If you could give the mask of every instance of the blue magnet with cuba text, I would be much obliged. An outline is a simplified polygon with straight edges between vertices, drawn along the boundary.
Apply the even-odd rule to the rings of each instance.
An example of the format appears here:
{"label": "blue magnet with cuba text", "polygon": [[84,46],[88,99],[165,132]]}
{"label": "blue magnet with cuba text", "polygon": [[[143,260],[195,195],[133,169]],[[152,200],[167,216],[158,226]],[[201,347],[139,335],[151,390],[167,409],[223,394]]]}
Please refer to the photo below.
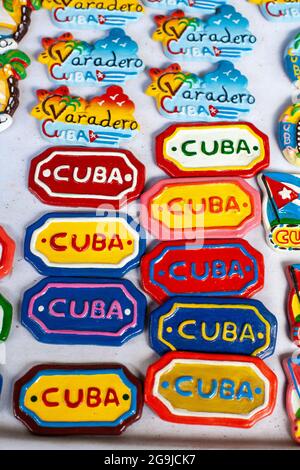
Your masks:
{"label": "blue magnet with cuba text", "polygon": [[174,297],[152,312],[150,318],[150,339],[151,347],[159,354],[177,350],[206,353],[234,354],[249,355],[265,358],[273,354],[275,348],[277,332],[277,321],[274,315],[269,312],[262,303],[256,300],[194,297]]}
{"label": "blue magnet with cuba text", "polygon": [[91,276],[120,277],[138,265],[141,257],[146,247],[146,235],[143,229],[130,216],[117,212],[105,211],[101,213],[87,212],[57,212],[46,214],[27,228],[25,238],[25,259],[31,263],[43,275],[73,276]]}
{"label": "blue magnet with cuba text", "polygon": [[130,339],[143,331],[147,304],[145,296],[128,280],[84,278],[53,278],[44,279],[25,292],[22,304],[22,324],[40,341],[44,343],[61,344],[86,344],[106,346],[120,346]]}

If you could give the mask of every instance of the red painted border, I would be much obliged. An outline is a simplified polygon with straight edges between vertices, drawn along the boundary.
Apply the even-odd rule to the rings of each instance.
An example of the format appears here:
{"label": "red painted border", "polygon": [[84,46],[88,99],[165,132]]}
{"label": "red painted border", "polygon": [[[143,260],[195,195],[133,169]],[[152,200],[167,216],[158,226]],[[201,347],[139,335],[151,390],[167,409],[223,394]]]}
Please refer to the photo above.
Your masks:
{"label": "red painted border", "polygon": [[10,273],[12,269],[15,251],[15,243],[13,239],[9,237],[4,228],[0,226],[0,243],[2,246],[2,255],[0,261],[0,279],[1,279]]}
{"label": "red painted border", "polygon": [[[213,176],[238,176],[248,178],[255,176],[259,172],[268,167],[270,163],[270,145],[268,136],[262,132],[255,126],[251,123],[247,122],[228,122],[212,123],[195,122],[191,123],[182,123],[174,124],[165,129],[162,133],[156,136],[155,150],[156,152],[156,161],[158,166],[166,172],[170,176],[177,177],[206,176],[204,177]],[[184,171],[177,167],[173,162],[169,161],[164,158],[163,149],[164,140],[172,134],[173,134],[176,129],[180,127],[186,128],[199,126],[200,127],[205,127],[209,126],[212,127],[227,126],[229,125],[233,127],[241,125],[246,125],[263,140],[265,151],[265,156],[264,160],[254,165],[251,169],[239,170],[221,170],[211,170],[203,168],[203,171],[192,170],[188,171]]]}
{"label": "red painted border", "polygon": [[[158,244],[149,252],[144,255],[141,260],[141,283],[143,290],[147,292],[153,299],[159,303],[166,301],[169,297],[160,286],[154,284],[150,278],[150,264],[155,258],[159,258],[160,254],[164,249],[169,247],[186,245],[187,246],[193,247],[193,245],[199,245],[199,241],[194,241],[190,242],[176,240],[178,241],[162,242]],[[241,297],[251,297],[263,288],[264,284],[264,259],[262,254],[249,244],[246,240],[240,239],[211,239],[209,240],[203,240],[203,249],[209,244],[209,245],[213,244],[217,246],[223,244],[237,243],[243,246],[257,261],[258,273],[258,281],[249,288]],[[175,295],[184,295],[180,291]],[[201,248],[199,248],[199,255],[201,258]],[[163,283],[163,279],[160,277],[160,283]],[[224,295],[226,295],[226,291],[224,291]],[[200,291],[198,295],[202,295]],[[212,292],[210,296],[214,295]]]}
{"label": "red painted border", "polygon": [[[21,421],[32,433],[40,435],[49,435],[53,436],[66,435],[119,435],[130,425],[136,421],[141,417],[143,406],[143,391],[142,384],[126,367],[121,364],[115,363],[93,364],[40,364],[33,367],[23,376],[15,382],[13,396],[13,406],[15,417]],[[21,410],[19,406],[19,399],[21,388],[39,372],[47,369],[64,370],[78,370],[76,369],[91,370],[101,369],[105,370],[114,368],[119,369],[121,368],[126,376],[137,388],[137,409],[135,414],[130,417],[118,426],[113,428],[109,427],[98,427],[80,428],[42,427],[34,420]]]}
{"label": "red painted border", "polygon": [[[145,403],[156,412],[161,419],[175,423],[199,425],[199,424],[208,425],[215,425],[244,428],[252,427],[258,421],[272,413],[275,406],[277,393],[277,377],[265,364],[262,360],[258,358],[236,355],[206,354],[182,352],[169,352],[163,356],[155,363],[149,366],[146,374],[145,385]],[[153,396],[152,392],[156,373],[169,364],[172,360],[177,359],[203,360],[222,361],[253,363],[257,366],[262,373],[270,381],[270,400],[268,406],[254,415],[248,420],[236,418],[196,417],[186,417],[173,415],[163,403],[158,398]]]}
{"label": "red painted border", "polygon": [[300,443],[300,439],[296,438],[295,431],[295,415],[292,408],[291,399],[291,395],[294,388],[291,376],[288,368],[288,364],[287,363],[288,359],[284,359],[282,363],[283,367],[286,377],[287,382],[286,389],[286,395],[285,402],[288,416],[290,423],[290,427],[292,436],[295,442]]}
{"label": "red painted border", "polygon": [[[28,186],[30,191],[39,199],[46,204],[65,207],[85,207],[98,208],[100,204],[112,205],[115,209],[119,209],[127,203],[137,199],[143,190],[145,183],[145,167],[130,151],[122,149],[100,147],[98,148],[64,146],[48,148],[31,160],[28,181]],[[63,151],[73,152],[79,154],[82,152],[101,152],[110,153],[112,159],[115,154],[124,153],[133,165],[136,167],[138,174],[136,189],[119,201],[111,200],[108,199],[102,200],[101,197],[93,199],[82,199],[80,193],[77,198],[69,198],[67,195],[59,198],[55,196],[51,196],[46,193],[43,188],[36,184],[34,176],[37,165],[49,156],[52,152],[65,152]]]}

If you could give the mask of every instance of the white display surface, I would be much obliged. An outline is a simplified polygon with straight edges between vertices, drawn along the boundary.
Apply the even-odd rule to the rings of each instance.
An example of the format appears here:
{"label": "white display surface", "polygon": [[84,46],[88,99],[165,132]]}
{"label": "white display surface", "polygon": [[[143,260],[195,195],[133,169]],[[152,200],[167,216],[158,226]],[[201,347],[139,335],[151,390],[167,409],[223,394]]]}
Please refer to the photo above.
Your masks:
{"label": "white display surface", "polygon": [[[34,60],[41,51],[41,36],[57,36],[61,31],[51,24],[49,12],[41,11],[32,13],[32,25],[30,31],[21,43],[21,49],[32,57],[32,64],[28,70],[29,78],[20,83],[21,102],[12,127],[0,134],[0,157],[1,161],[0,182],[0,223],[17,242],[17,251],[12,276],[1,281],[0,290],[14,305],[14,318],[11,333],[6,343],[6,364],[0,367],[5,382],[0,403],[0,449],[112,449],[144,449],[182,448],[186,449],[229,448],[296,448],[290,433],[290,426],[285,409],[285,379],[281,364],[282,360],[296,350],[289,338],[289,331],[286,313],[286,299],[288,291],[285,269],[289,264],[300,262],[300,253],[277,253],[267,246],[263,226],[250,232],[246,238],[253,246],[264,254],[266,270],[264,289],[256,295],[277,318],[279,329],[275,354],[266,360],[267,365],[277,374],[279,385],[277,404],[273,414],[247,430],[221,427],[178,425],[162,421],[145,405],[141,420],[133,425],[120,437],[108,438],[99,436],[50,438],[33,436],[13,415],[12,406],[13,382],[36,363],[51,362],[69,363],[121,362],[137,374],[143,376],[148,365],[159,358],[149,346],[146,332],[130,341],[120,348],[81,346],[46,345],[38,342],[20,323],[20,308],[23,292],[41,278],[31,265],[23,259],[23,240],[26,227],[47,212],[64,209],[44,205],[28,191],[27,182],[30,160],[50,145],[40,137],[38,122],[28,114],[36,102],[35,90],[39,88],[49,89],[55,85],[48,80],[46,67]],[[243,0],[230,0],[232,4],[249,18],[251,31],[257,36],[258,41],[253,53],[237,62],[236,67],[249,78],[249,90],[256,98],[257,102],[247,119],[270,137],[271,151],[271,170],[297,172],[282,156],[276,141],[276,127],[279,115],[291,101],[293,88],[284,72],[282,64],[282,54],[288,40],[297,30],[297,23],[273,23],[266,21],[260,13],[258,7]],[[135,79],[127,82],[124,88],[136,105],[136,117],[141,126],[141,131],[127,146],[147,167],[147,189],[157,180],[167,176],[154,163],[154,136],[172,123],[158,114],[153,98],[144,95],[144,91],[150,82],[146,72]],[[162,67],[170,62],[164,57],[160,43],[152,41],[151,35],[155,27],[153,16],[163,11],[148,9],[144,18],[128,27],[127,31],[139,44],[140,54],[147,66]],[[204,61],[200,63],[184,63],[184,70],[202,73],[214,67]],[[72,33],[81,40],[96,40],[100,35],[94,32],[80,31]],[[89,97],[98,93],[96,88],[73,87],[70,91]],[[126,276],[138,286],[140,277],[139,270],[134,270]],[[156,305],[150,302],[150,311]]]}

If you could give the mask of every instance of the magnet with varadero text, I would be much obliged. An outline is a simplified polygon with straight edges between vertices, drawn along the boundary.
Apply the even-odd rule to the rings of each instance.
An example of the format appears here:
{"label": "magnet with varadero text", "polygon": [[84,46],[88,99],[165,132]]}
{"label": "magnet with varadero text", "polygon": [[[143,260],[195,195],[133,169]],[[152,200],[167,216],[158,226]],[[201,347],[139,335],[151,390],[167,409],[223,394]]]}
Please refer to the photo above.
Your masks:
{"label": "magnet with varadero text", "polygon": [[300,0],[247,0],[250,2],[259,5],[260,10],[265,18],[270,21],[291,22],[299,22],[300,16]]}

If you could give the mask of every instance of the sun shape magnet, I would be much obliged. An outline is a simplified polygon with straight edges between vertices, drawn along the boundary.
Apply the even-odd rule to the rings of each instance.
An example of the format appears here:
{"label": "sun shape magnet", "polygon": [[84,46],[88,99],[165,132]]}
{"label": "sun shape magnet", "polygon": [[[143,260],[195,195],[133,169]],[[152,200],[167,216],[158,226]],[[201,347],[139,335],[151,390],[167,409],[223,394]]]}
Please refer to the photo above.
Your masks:
{"label": "sun shape magnet", "polygon": [[263,215],[264,223],[267,234],[267,240],[271,247],[277,250],[286,250],[291,251],[300,249],[300,175],[276,172],[263,172],[259,177],[259,182],[264,195],[263,208]]}
{"label": "sun shape magnet", "polygon": [[144,6],[137,0],[110,0],[105,0],[93,2],[89,0],[43,0],[43,7],[51,11],[51,18],[55,25],[60,28],[68,31],[72,29],[95,30],[100,30],[109,29],[115,27],[126,27],[126,25],[136,21],[144,15]]}
{"label": "sun shape magnet", "polygon": [[10,50],[0,56],[0,133],[10,127],[13,122],[13,116],[19,104],[19,98],[18,81],[26,78],[26,69],[30,64],[30,59],[26,54],[18,50]]}
{"label": "sun shape magnet", "polygon": [[144,62],[137,56],[138,47],[135,41],[125,34],[124,30],[119,28],[115,28],[110,30],[106,36],[91,44],[84,41],[74,39],[72,34],[66,33],[56,38],[43,38],[42,43],[44,50],[39,56],[38,61],[47,65],[49,75],[53,82],[63,85],[104,86],[114,84],[123,84],[127,79],[136,77],[144,68]]}
{"label": "sun shape magnet", "polygon": [[83,145],[94,146],[107,146],[109,147],[118,146],[120,140],[131,138],[139,129],[139,125],[134,117],[135,105],[123,91],[121,87],[115,85],[107,88],[104,94],[94,97],[89,100],[76,96],[70,94],[68,87],[62,86],[52,91],[42,90],[37,90],[38,103],[33,109],[31,113],[35,118],[41,121],[41,130],[42,136],[53,144]]}
{"label": "sun shape magnet", "polygon": [[42,0],[0,0],[0,54],[16,48],[21,40],[27,32],[30,24],[31,16],[32,11],[41,9],[42,4]]}
{"label": "sun shape magnet", "polygon": [[174,9],[179,8],[183,10],[188,13],[200,15],[214,13],[216,9],[227,2],[227,0],[180,0],[143,0],[143,3],[148,7],[155,9],[159,9],[170,10]]}
{"label": "sun shape magnet", "polygon": [[152,68],[149,72],[152,82],[146,91],[147,95],[151,96],[155,99],[158,110],[165,117],[179,121],[213,121],[228,120],[233,121],[241,119],[247,113],[248,113],[255,102],[255,98],[248,90],[248,79],[233,67],[235,66],[229,61],[220,61],[215,70],[201,77],[195,74],[187,72],[183,72],[179,64],[173,64],[165,69],[160,69]]}
{"label": "sun shape magnet", "polygon": [[272,21],[290,22],[294,21],[299,22],[300,16],[300,0],[271,0],[273,1],[265,0],[247,0],[251,3],[258,4],[263,15],[267,20]]}
{"label": "sun shape magnet", "polygon": [[223,59],[235,60],[241,57],[245,54],[251,52],[257,40],[255,36],[250,32],[248,20],[236,11],[234,7],[227,5],[223,5],[215,14],[206,20],[202,20],[197,17],[187,17],[183,11],[179,10],[164,16],[157,16],[154,18],[157,25],[157,28],[153,35],[153,39],[162,42],[164,53],[169,59],[179,61],[183,60],[192,61],[198,61],[204,59],[212,61]]}

